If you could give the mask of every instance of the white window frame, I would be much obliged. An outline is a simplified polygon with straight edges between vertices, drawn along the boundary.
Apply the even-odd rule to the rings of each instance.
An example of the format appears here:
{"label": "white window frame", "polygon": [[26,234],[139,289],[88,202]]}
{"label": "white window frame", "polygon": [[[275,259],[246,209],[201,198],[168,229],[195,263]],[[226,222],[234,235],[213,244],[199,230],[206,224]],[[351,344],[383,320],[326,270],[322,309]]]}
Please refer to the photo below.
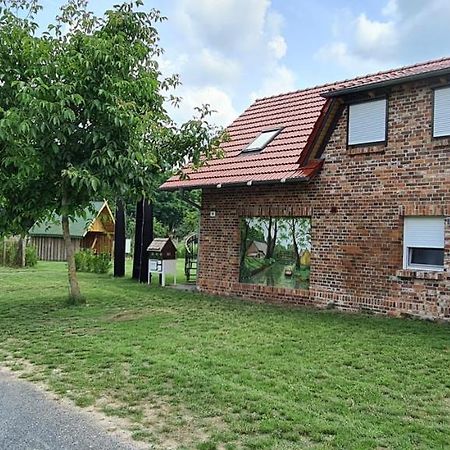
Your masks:
{"label": "white window frame", "polygon": [[[388,106],[388,101],[386,97],[349,104],[348,109],[347,143],[348,146],[356,146],[378,144],[385,143],[387,140],[387,128]],[[369,129],[371,123],[374,122],[368,121],[371,117],[367,117],[367,113],[364,113],[363,108],[371,105],[375,107],[380,105],[385,107],[381,110],[382,116],[381,120],[381,116],[376,119],[379,121],[378,126],[383,121],[382,131],[379,132],[379,137],[373,137],[367,136],[367,138],[358,136],[358,114],[363,114],[359,118],[362,122],[362,127],[365,129]],[[353,134],[352,132],[356,126],[356,130]],[[374,134],[378,136],[377,133]]]}
{"label": "white window frame", "polygon": [[[417,248],[430,248],[439,249],[445,251],[445,218],[442,216],[405,216],[403,228],[403,268],[411,270],[432,271],[443,271],[445,267],[445,263],[441,266],[422,264],[415,264],[411,263],[412,249]],[[430,235],[431,230],[434,234]],[[442,230],[438,229],[442,226]]]}
{"label": "white window frame", "polygon": [[[282,130],[282,127],[275,128],[269,129],[263,131],[257,136],[244,148],[243,152],[257,152],[262,150],[266,148],[279,134]],[[257,146],[256,144],[259,140],[260,142]]]}
{"label": "white window frame", "polygon": [[[433,138],[450,137],[450,101],[448,97],[450,97],[450,86],[445,86],[443,87],[439,87],[434,89],[433,94],[433,115],[432,134]],[[442,93],[447,96],[447,98],[441,99],[436,97],[437,93]],[[441,122],[439,127],[436,126],[436,120],[441,120],[444,114],[444,125]],[[441,128],[445,125],[448,129],[445,131],[437,131],[437,129]],[[446,100],[446,105],[441,104],[442,100]],[[445,119],[448,115],[447,121]]]}

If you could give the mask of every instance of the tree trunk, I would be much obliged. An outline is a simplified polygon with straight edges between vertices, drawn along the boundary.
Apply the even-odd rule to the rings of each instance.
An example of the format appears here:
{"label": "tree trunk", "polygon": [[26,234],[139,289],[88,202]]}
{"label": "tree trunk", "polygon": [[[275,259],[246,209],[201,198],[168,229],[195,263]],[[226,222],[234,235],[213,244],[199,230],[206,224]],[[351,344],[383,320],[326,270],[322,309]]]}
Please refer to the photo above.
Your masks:
{"label": "tree trunk", "polygon": [[140,272],[139,279],[141,283],[147,283],[149,274],[148,273],[148,254],[147,249],[153,239],[153,207],[152,203],[144,199],[143,204],[143,219],[142,230],[141,251]]}
{"label": "tree trunk", "polygon": [[272,217],[269,217],[268,230],[267,237],[266,242],[267,240],[267,249],[265,257],[265,259],[270,259],[272,256],[271,252],[272,244]]}
{"label": "tree trunk", "polygon": [[296,231],[295,220],[296,219],[292,218],[291,227],[293,244],[295,255],[295,266],[298,270],[300,267],[300,255],[298,245],[296,241]]}
{"label": "tree trunk", "polygon": [[123,277],[125,274],[125,262],[126,258],[125,251],[126,244],[125,225],[125,211],[123,201],[120,199],[117,200],[116,213],[115,229],[114,238],[114,277]]}
{"label": "tree trunk", "polygon": [[248,249],[247,246],[247,240],[249,228],[248,224],[246,219],[242,219],[241,230],[241,242],[240,265],[240,269],[242,268],[245,261],[246,254]]}
{"label": "tree trunk", "polygon": [[24,237],[20,235],[20,238],[18,242],[18,263],[19,267],[24,268],[26,265],[26,241]]}
{"label": "tree trunk", "polygon": [[143,205],[144,201],[142,197],[137,203],[136,209],[135,222],[135,235],[134,240],[133,261],[133,265],[132,278],[138,280],[140,279],[140,267],[141,261],[142,241],[143,219]]}
{"label": "tree trunk", "polygon": [[3,252],[2,263],[5,267],[7,265],[6,260],[7,247],[6,238],[3,238]]}
{"label": "tree trunk", "polygon": [[273,258],[275,251],[276,242],[278,229],[278,221],[275,217],[274,221],[273,238],[272,236],[271,245],[270,254],[272,258]]}
{"label": "tree trunk", "polygon": [[82,298],[77,278],[73,243],[70,236],[69,219],[65,212],[62,216],[62,223],[63,235],[65,246],[68,269],[69,291],[69,298],[71,302],[78,303],[82,300]]}

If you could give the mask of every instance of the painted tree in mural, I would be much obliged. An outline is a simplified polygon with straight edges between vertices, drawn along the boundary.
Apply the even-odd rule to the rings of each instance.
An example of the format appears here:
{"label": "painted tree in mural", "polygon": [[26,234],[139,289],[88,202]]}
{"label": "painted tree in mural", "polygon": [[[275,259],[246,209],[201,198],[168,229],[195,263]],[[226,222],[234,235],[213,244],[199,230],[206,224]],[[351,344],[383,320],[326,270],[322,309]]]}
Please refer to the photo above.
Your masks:
{"label": "painted tree in mural", "polygon": [[270,259],[273,258],[274,254],[277,237],[278,229],[278,220],[277,218],[269,217],[267,221],[267,248],[266,259]]}
{"label": "painted tree in mural", "polygon": [[291,218],[290,222],[291,228],[291,233],[294,252],[295,260],[295,267],[299,270],[301,263],[301,258],[302,250],[309,250],[310,246],[310,222],[309,218]]}
{"label": "painted tree in mural", "polygon": [[207,122],[208,108],[199,109],[199,116],[177,128],[165,109],[166,101],[179,101],[171,92],[179,85],[178,77],[163,78],[156,61],[161,52],[156,25],[163,19],[157,10],[143,11],[141,0],[114,6],[101,17],[97,17],[87,10],[87,0],[69,0],[49,29],[41,34],[33,18],[41,8],[37,0],[0,0],[0,234],[23,233],[36,221],[47,218],[54,212],[61,216],[67,256],[70,297],[78,302],[82,298],[76,275],[73,244],[70,238],[70,218],[83,212],[93,199],[150,196],[157,174],[189,160],[196,167],[212,156],[216,156],[221,139],[220,133]]}

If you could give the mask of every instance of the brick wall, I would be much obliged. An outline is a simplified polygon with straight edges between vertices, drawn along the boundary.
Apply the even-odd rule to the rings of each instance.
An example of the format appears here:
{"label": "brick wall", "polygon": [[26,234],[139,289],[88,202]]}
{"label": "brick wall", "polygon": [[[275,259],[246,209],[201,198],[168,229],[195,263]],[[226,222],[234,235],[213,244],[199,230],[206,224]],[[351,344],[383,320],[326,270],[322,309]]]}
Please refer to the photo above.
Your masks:
{"label": "brick wall", "polygon": [[[203,205],[201,220],[199,289],[208,292],[242,297],[262,301],[301,305],[309,304],[321,307],[335,307],[343,310],[362,311],[396,315],[404,314],[450,320],[450,138],[433,139],[431,130],[432,112],[432,88],[424,82],[395,87],[388,96],[388,144],[348,149],[346,145],[347,110],[342,114],[325,150],[325,163],[319,176],[309,184],[299,183],[204,190]],[[312,250],[310,290],[295,290],[239,283],[239,221],[241,216],[308,216],[312,217]],[[403,219],[405,215],[446,215],[446,236],[445,271],[441,273],[418,272],[402,270],[402,251]],[[209,217],[212,210],[216,212],[216,217]]]}

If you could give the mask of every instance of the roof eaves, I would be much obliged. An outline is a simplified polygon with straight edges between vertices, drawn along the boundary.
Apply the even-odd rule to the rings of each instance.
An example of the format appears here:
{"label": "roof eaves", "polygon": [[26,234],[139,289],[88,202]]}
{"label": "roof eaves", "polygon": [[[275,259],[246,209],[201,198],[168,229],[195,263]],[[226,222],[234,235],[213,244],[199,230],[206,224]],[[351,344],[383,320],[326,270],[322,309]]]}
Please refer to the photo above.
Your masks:
{"label": "roof eaves", "polygon": [[423,79],[447,75],[450,75],[450,68],[445,68],[409,75],[407,75],[391,79],[373,82],[368,83],[341,89],[332,90],[322,93],[321,96],[325,98],[332,98],[367,91],[373,89],[383,88],[409,82],[418,81]]}
{"label": "roof eaves", "polygon": [[197,189],[209,189],[218,188],[216,189],[231,187],[238,187],[260,185],[273,185],[281,183],[304,181],[309,181],[310,176],[293,176],[292,177],[293,173],[288,176],[276,179],[266,180],[252,180],[235,182],[215,183],[202,183],[185,186],[181,187],[178,183],[174,186],[170,186],[171,183],[165,183],[158,188],[163,191],[187,191]]}
{"label": "roof eaves", "polygon": [[[33,232],[29,232],[29,235],[32,237],[48,237],[59,238],[63,238],[62,233],[60,234],[54,233],[50,233],[36,232],[38,233]],[[85,236],[82,236],[78,234],[70,234],[70,237],[73,239],[81,239]]]}

